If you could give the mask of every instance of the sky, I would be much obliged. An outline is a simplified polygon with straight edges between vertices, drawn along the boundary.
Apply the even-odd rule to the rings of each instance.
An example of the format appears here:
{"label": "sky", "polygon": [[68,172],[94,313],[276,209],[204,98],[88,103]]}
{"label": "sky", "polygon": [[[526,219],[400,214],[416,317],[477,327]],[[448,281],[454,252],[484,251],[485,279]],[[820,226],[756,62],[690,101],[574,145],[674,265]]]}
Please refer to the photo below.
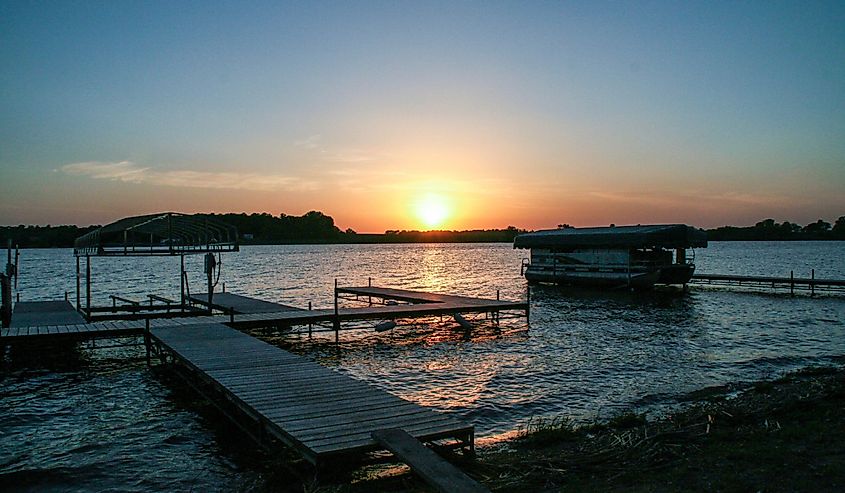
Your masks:
{"label": "sky", "polygon": [[263,212],[299,215],[314,209],[332,216],[339,227],[365,232],[405,229],[549,228],[565,222],[574,226],[677,222],[703,227],[752,224],[767,217],[803,224],[845,216],[845,2],[574,2],[400,2],[170,2],[0,2],[0,224],[102,224],[127,216],[158,212]]}

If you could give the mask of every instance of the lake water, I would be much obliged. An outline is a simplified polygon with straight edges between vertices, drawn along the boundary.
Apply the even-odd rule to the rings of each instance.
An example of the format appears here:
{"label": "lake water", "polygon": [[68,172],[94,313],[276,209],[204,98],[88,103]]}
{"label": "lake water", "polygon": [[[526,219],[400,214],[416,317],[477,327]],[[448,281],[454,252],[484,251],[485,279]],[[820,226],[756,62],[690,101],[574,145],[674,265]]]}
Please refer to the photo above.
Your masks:
{"label": "lake water", "polygon": [[[677,403],[684,394],[709,386],[774,377],[805,366],[842,363],[845,352],[845,299],[731,292],[726,290],[694,288],[688,293],[600,293],[532,286],[530,327],[515,319],[498,331],[481,321],[468,338],[449,321],[430,320],[378,334],[370,328],[342,333],[339,349],[326,337],[289,336],[273,338],[273,342],[416,402],[450,412],[474,424],[481,441],[505,437],[532,418],[564,416],[584,422],[630,408],[656,413]],[[164,375],[150,371],[137,358],[143,352],[136,348],[82,350],[74,364],[33,361],[7,361],[7,371],[0,378],[0,489],[115,490],[238,490],[260,485],[268,470],[253,456],[249,444],[237,444],[221,419],[175,394],[183,392]],[[527,287],[518,270],[527,252],[504,244],[392,245],[255,246],[223,257],[222,281],[230,291],[297,306],[331,307],[334,279],[341,285],[376,285],[494,298],[498,289],[503,299],[525,299]],[[792,269],[797,277],[845,278],[845,242],[718,242],[696,252],[697,272],[786,276]],[[179,260],[172,258],[96,259],[92,261],[94,305],[108,304],[110,293],[140,299],[150,293],[178,298]],[[74,260],[70,250],[23,250],[19,285],[22,300],[56,299],[68,291],[74,299]],[[192,290],[203,291],[200,257],[187,259]]]}

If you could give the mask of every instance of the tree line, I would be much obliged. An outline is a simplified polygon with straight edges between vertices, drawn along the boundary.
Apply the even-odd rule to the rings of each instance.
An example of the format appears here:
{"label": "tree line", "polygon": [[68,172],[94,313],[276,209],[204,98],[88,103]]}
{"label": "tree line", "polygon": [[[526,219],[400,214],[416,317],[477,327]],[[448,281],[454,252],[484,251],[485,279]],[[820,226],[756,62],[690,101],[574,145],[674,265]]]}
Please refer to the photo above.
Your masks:
{"label": "tree line", "polygon": [[753,226],[747,227],[725,226],[713,229],[707,231],[709,240],[714,241],[749,240],[845,240],[845,216],[840,216],[833,225],[821,219],[803,226],[787,221],[779,223],[772,219],[766,219],[757,223]]}
{"label": "tree line", "polygon": [[[444,231],[389,230],[382,234],[360,234],[351,229],[342,230],[336,226],[332,217],[317,211],[311,211],[301,216],[282,214],[275,216],[268,213],[243,213],[211,214],[219,219],[238,228],[241,244],[381,243],[417,243],[512,242],[515,236],[526,231],[512,226],[502,229]],[[832,224],[821,219],[803,226],[786,221],[779,223],[772,219],[766,219],[748,227],[725,226],[707,230],[709,241],[755,240],[845,240],[845,216],[841,216]],[[71,225],[51,226],[0,226],[0,247],[5,247],[9,239],[22,248],[72,247],[74,239],[100,227],[95,225],[84,227]]]}

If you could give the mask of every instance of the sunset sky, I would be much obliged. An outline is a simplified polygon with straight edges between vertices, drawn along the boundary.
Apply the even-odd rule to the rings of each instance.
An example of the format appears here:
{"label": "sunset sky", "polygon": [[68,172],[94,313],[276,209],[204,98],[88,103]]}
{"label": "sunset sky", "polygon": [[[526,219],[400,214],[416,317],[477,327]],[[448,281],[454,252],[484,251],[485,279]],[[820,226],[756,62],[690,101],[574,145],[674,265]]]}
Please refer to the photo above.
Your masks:
{"label": "sunset sky", "polygon": [[368,233],[399,229],[545,228],[565,222],[576,226],[678,222],[704,227],[751,224],[768,217],[802,223],[845,215],[845,2],[296,2],[5,2],[0,4],[0,224],[93,224],[156,211],[302,213],[316,209],[334,217],[338,226]]}

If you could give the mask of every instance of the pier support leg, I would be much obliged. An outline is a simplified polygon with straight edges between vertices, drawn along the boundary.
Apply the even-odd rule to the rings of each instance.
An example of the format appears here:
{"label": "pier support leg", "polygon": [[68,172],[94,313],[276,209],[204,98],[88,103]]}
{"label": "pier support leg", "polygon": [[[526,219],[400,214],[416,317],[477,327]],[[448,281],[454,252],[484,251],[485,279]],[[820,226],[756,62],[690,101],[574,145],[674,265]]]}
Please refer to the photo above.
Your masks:
{"label": "pier support leg", "polygon": [[530,325],[530,301],[531,303],[530,296],[530,284],[528,284],[526,290],[526,308],[525,313],[526,319],[526,323]]}
{"label": "pier support leg", "polygon": [[185,305],[185,264],[184,255],[180,255],[180,302],[183,312]]}
{"label": "pier support leg", "polygon": [[[312,336],[312,324],[310,321],[308,324],[308,333],[310,339]],[[308,303],[308,310],[311,311],[312,309],[312,303],[310,300]]]}
{"label": "pier support leg", "polygon": [[90,260],[90,256],[86,254],[86,319],[90,322],[91,312],[91,288],[91,277]]}
{"label": "pier support leg", "polygon": [[146,363],[149,368],[151,365],[151,350],[150,327],[150,321],[148,317],[145,321],[144,341],[146,350]]}
{"label": "pier support leg", "polygon": [[334,317],[333,324],[335,332],[335,343],[337,344],[339,341],[340,319],[339,318],[338,295],[338,282],[335,277],[334,284]]}
{"label": "pier support leg", "polygon": [[81,287],[80,264],[80,258],[78,255],[75,260],[76,260],[76,308],[77,312],[81,312]]}

